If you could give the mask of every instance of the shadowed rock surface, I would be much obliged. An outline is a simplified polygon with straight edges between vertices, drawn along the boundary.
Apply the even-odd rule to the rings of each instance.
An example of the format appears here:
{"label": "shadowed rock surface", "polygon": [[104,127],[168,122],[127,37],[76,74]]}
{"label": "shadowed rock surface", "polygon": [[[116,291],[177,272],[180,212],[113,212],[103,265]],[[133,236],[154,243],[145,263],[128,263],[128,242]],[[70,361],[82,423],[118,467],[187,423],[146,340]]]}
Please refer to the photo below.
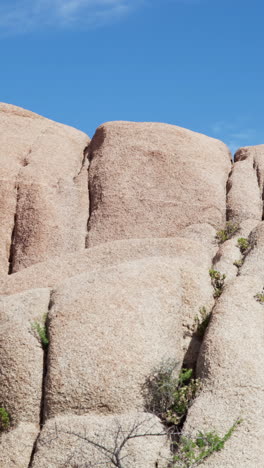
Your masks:
{"label": "shadowed rock surface", "polygon": [[[238,417],[244,420],[222,450],[203,461],[203,467],[263,468],[264,446],[263,441],[264,375],[261,369],[263,359],[264,311],[260,297],[264,296],[264,225],[263,220],[264,162],[264,145],[239,149],[232,164],[228,149],[222,142],[172,125],[152,123],[111,122],[100,126],[92,140],[79,131],[11,105],[0,104],[0,269],[0,407],[8,412],[11,424],[0,433],[0,466],[4,468],[55,468],[70,467],[167,468],[172,456],[161,414],[150,414],[146,399],[146,384],[168,358],[176,364],[175,376],[184,365],[194,368],[202,381],[202,388],[187,413],[183,428],[185,434],[194,436],[201,430],[224,434]],[[228,220],[240,226],[233,237],[218,245],[216,235]],[[212,268],[226,275],[222,295],[217,298],[208,272]],[[197,321],[203,311],[212,315],[204,336],[197,331]],[[114,463],[113,455],[125,439],[120,465]],[[35,324],[40,324],[49,343],[45,348]],[[248,247],[242,252],[237,241],[241,237],[248,241]]]}

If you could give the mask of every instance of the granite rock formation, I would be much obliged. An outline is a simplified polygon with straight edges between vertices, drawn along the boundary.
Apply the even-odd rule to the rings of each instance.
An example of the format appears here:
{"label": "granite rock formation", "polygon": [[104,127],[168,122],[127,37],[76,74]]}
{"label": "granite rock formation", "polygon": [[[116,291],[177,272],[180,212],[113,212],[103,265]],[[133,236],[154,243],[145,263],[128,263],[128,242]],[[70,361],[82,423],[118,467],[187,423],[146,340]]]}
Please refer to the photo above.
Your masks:
{"label": "granite rock formation", "polygon": [[[81,132],[14,106],[0,104],[0,225],[2,242],[0,248],[0,405],[10,416],[9,428],[0,433],[0,466],[4,468],[80,467],[165,468],[171,456],[169,440],[159,415],[154,415],[146,404],[145,383],[167,359],[177,363],[176,373],[184,366],[193,367],[203,386],[188,411],[182,433],[194,435],[201,430],[224,434],[238,417],[244,419],[222,451],[217,452],[203,462],[204,467],[263,467],[264,449],[263,395],[264,375],[261,369],[264,326],[264,309],[260,299],[264,284],[264,225],[263,221],[264,145],[239,149],[232,161],[228,148],[221,141],[172,125],[153,123],[112,122],[99,126],[92,140]],[[202,308],[212,313],[204,338],[194,332],[197,316]],[[209,273],[210,268],[227,275],[221,296],[217,298]],[[233,237],[218,245],[217,232],[225,228],[226,221],[239,227]],[[241,237],[249,240],[244,250],[238,247]]]}

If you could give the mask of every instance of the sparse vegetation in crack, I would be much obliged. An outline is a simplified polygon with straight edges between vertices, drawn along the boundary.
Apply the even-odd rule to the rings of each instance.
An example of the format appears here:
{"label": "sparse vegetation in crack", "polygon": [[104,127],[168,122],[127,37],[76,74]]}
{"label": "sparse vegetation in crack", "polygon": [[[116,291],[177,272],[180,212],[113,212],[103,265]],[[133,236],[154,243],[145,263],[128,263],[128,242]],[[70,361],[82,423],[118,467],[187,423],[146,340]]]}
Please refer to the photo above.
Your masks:
{"label": "sparse vegetation in crack", "polygon": [[220,230],[216,233],[216,237],[217,241],[221,244],[230,239],[238,232],[240,228],[239,224],[235,223],[231,222],[233,221],[228,221],[226,224],[226,225],[225,229],[221,230]]}
{"label": "sparse vegetation in crack", "polygon": [[250,247],[250,243],[248,239],[243,237],[239,238],[238,237],[237,244],[239,248],[241,253],[245,255],[248,251]]}
{"label": "sparse vegetation in crack", "polygon": [[160,417],[164,424],[168,426],[172,426],[178,430],[180,425],[186,416],[189,407],[192,403],[197,393],[201,388],[201,380],[193,377],[193,369],[182,368],[179,372],[177,363],[171,359],[161,364],[159,368],[154,370],[150,377],[146,381],[144,388],[145,392],[146,410]]}
{"label": "sparse vegetation in crack", "polygon": [[233,265],[237,267],[238,269],[243,265],[244,261],[243,257],[242,259],[237,260],[233,262]]}
{"label": "sparse vegetation in crack", "polygon": [[8,431],[10,427],[11,423],[11,418],[9,413],[4,407],[0,407],[0,433],[6,431]]}
{"label": "sparse vegetation in crack", "polygon": [[[83,466],[90,468],[94,468],[96,462],[85,459],[84,450],[80,443],[89,445],[98,451],[99,464],[106,464],[110,467],[123,468],[128,468],[128,444],[132,439],[155,437],[167,437],[171,448],[171,455],[160,462],[156,461],[154,466],[162,468],[191,468],[199,465],[212,454],[223,449],[226,441],[230,438],[240,422],[238,419],[223,436],[212,430],[207,432],[200,431],[193,437],[189,437],[182,429],[189,408],[201,387],[201,380],[193,378],[193,371],[189,369],[179,369],[178,364],[171,359],[163,362],[159,368],[155,370],[147,380],[144,387],[146,400],[146,411],[153,413],[160,418],[165,428],[157,431],[155,424],[148,415],[142,420],[132,421],[130,425],[125,427],[121,422],[116,421],[115,426],[107,431],[108,435],[106,440],[98,434],[88,435],[85,428],[80,432],[76,432],[72,429],[60,430],[55,424],[49,435],[41,444],[51,444],[66,434],[68,440],[72,439],[70,453],[63,466],[68,466],[69,462],[74,463],[75,454],[78,461],[76,467]],[[109,445],[109,435],[112,441]]]}
{"label": "sparse vegetation in crack", "polygon": [[214,289],[214,298],[219,298],[221,295],[223,291],[226,275],[219,272],[219,271],[213,269],[209,269],[209,274],[211,278],[211,283]]}
{"label": "sparse vegetation in crack", "polygon": [[262,292],[256,294],[254,297],[255,298],[257,302],[262,303],[260,304],[264,305],[264,287],[262,291]]}
{"label": "sparse vegetation in crack", "polygon": [[209,324],[212,312],[208,312],[206,308],[207,307],[202,306],[204,307],[200,307],[199,312],[200,313],[195,316],[195,334],[201,339],[203,338],[206,330]]}
{"label": "sparse vegetation in crack", "polygon": [[43,317],[43,319],[42,323],[38,322],[36,322],[32,323],[32,329],[36,331],[37,334],[42,346],[45,351],[49,344],[49,341],[47,329],[47,315],[46,313]]}

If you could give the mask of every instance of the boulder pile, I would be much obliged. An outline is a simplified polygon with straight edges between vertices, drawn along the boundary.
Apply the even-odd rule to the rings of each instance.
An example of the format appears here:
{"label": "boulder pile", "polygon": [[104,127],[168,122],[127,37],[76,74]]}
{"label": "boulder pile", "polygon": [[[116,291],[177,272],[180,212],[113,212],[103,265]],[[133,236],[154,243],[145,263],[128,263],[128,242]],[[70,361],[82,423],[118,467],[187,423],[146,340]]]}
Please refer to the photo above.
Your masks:
{"label": "boulder pile", "polygon": [[[239,149],[233,162],[228,148],[220,141],[173,125],[154,123],[111,122],[100,126],[91,141],[84,133],[12,105],[0,104],[0,363],[0,408],[8,417],[8,427],[2,427],[0,435],[0,468],[54,468],[69,467],[165,468],[171,458],[170,445],[162,418],[146,404],[145,384],[165,362],[176,362],[178,375],[182,367],[192,368],[201,382],[201,388],[189,409],[181,433],[195,436],[198,431],[214,431],[223,435],[239,417],[242,421],[224,448],[202,461],[205,467],[263,467],[264,451],[264,372],[260,369],[264,356],[264,293],[264,228],[263,215],[264,171],[264,145]],[[201,309],[212,315],[204,336],[198,336],[195,325]],[[223,290],[218,293],[212,279],[213,271],[225,276]],[[235,226],[233,236],[225,236],[227,226]]]}

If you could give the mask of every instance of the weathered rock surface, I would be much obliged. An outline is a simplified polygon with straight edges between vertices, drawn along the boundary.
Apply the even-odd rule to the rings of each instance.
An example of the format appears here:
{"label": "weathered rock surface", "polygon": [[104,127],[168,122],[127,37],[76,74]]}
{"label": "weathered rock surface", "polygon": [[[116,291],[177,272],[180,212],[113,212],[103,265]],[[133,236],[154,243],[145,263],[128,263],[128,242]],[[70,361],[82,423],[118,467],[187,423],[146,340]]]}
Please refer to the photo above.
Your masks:
{"label": "weathered rock surface", "polygon": [[227,177],[231,167],[229,151],[225,145],[217,140],[171,125],[151,123],[110,122],[98,128],[89,148],[90,167],[89,171],[90,205],[90,216],[88,230],[87,246],[91,247],[101,242],[126,238],[159,237],[174,237],[182,229],[191,224],[206,223],[218,228],[225,223],[225,194]]}
{"label": "weathered rock surface", "polygon": [[6,432],[1,435],[0,448],[1,446],[0,455],[0,464],[1,468],[23,468],[29,466],[34,444],[36,439],[38,435],[39,430],[38,426],[30,423],[19,423],[17,427],[10,431]]}
{"label": "weathered rock surface", "polygon": [[0,257],[0,274],[17,271],[37,262],[46,260],[52,256],[79,250],[84,247],[88,214],[87,160],[84,156],[84,152],[89,140],[85,134],[67,126],[59,124],[17,107],[5,104],[0,104],[0,204],[1,208],[0,217],[0,232],[1,236]]}
{"label": "weathered rock surface", "polygon": [[200,239],[194,240],[197,236],[196,233],[188,240],[183,237],[156,239],[133,239],[109,242],[89,249],[84,249],[78,252],[60,257],[51,257],[48,261],[34,265],[14,274],[6,276],[0,277],[0,294],[4,295],[13,294],[28,289],[47,287],[53,288],[68,278],[84,272],[88,272],[128,261],[133,260],[156,256],[176,257],[184,262],[185,261],[193,262],[198,268],[202,268],[206,274],[211,264],[211,257],[210,250],[199,242]]}
{"label": "weathered rock surface", "polygon": [[6,297],[0,296],[0,366],[0,398],[1,406],[5,408],[10,414],[12,425],[22,422],[26,422],[38,424],[41,410],[43,367],[43,352],[39,338],[37,333],[34,329],[34,323],[43,323],[43,317],[48,311],[50,297],[50,293],[48,289],[36,289],[15,295]]}
{"label": "weathered rock surface", "polygon": [[[81,468],[98,466],[105,468],[111,466],[111,457],[129,435],[138,437],[131,438],[125,443],[120,455],[120,462],[124,468],[151,468],[164,465],[170,456],[168,440],[164,433],[164,429],[158,418],[150,414],[133,412],[116,416],[110,415],[106,416],[92,415],[78,416],[70,415],[49,420],[45,425],[42,431],[41,436],[37,444],[37,448],[32,468],[55,468],[64,466]],[[139,437],[144,434],[150,434],[148,436]],[[101,445],[96,447],[93,443]]]}
{"label": "weathered rock surface", "polygon": [[261,279],[256,276],[240,276],[227,285],[214,311],[212,319],[202,347],[198,363],[198,374],[203,380],[203,388],[201,393],[196,399],[188,414],[185,430],[187,434],[203,430],[208,431],[215,430],[223,436],[238,418],[242,418],[243,422],[226,445],[225,449],[204,462],[204,466],[215,467],[262,467],[264,452],[263,437],[264,429],[263,422],[264,400],[264,376],[259,367],[264,358],[263,339],[264,322],[263,307],[254,297],[261,289],[263,284]]}
{"label": "weathered rock surface", "polygon": [[[201,287],[202,272],[192,264],[181,266],[178,258],[164,258],[145,259],[121,264],[109,269],[78,275],[65,282],[52,295],[53,306],[49,315],[49,329],[50,341],[45,395],[46,401],[46,416],[49,417],[70,411],[79,414],[90,411],[119,413],[136,408],[143,409],[145,404],[142,394],[143,385],[157,367],[165,360],[170,359],[182,363],[184,351],[183,340],[183,327],[188,320],[193,324],[200,305],[212,300],[212,290],[208,275],[204,283],[204,291]],[[187,281],[186,291],[182,285]]]}
{"label": "weathered rock surface", "polygon": [[241,222],[250,218],[261,221],[263,212],[264,171],[264,145],[241,148],[235,155],[235,163],[228,184],[227,209],[227,215],[228,219],[237,222]]}
{"label": "weathered rock surface", "polygon": [[[171,458],[168,440],[158,417],[146,413],[146,382],[168,357],[177,363],[177,371],[182,365],[196,367],[204,385],[189,411],[184,428],[186,434],[196,434],[201,430],[225,433],[238,417],[244,420],[223,449],[207,459],[203,465],[213,468],[262,468],[264,455],[264,391],[264,375],[260,368],[263,360],[264,308],[256,295],[264,293],[264,240],[263,203],[264,181],[264,145],[239,149],[232,170],[228,149],[219,141],[172,125],[148,123],[111,122],[100,126],[88,148],[88,137],[80,132],[14,106],[0,104],[0,231],[2,242],[0,248],[0,408],[5,408],[11,416],[11,428],[0,433],[0,466],[4,468],[114,467],[107,456],[113,454],[127,435],[131,436],[122,449],[122,468],[165,468]],[[240,231],[219,247],[215,233],[225,226],[226,219],[240,224]],[[216,301],[208,270],[212,267],[227,275],[222,295]],[[50,346],[44,351],[33,323],[45,324],[44,314],[48,314],[46,326]],[[204,337],[194,330],[202,311],[212,312],[212,317]],[[245,254],[240,252],[237,242],[238,237],[249,238],[250,248]],[[241,265],[238,269],[233,263],[241,260]]]}

